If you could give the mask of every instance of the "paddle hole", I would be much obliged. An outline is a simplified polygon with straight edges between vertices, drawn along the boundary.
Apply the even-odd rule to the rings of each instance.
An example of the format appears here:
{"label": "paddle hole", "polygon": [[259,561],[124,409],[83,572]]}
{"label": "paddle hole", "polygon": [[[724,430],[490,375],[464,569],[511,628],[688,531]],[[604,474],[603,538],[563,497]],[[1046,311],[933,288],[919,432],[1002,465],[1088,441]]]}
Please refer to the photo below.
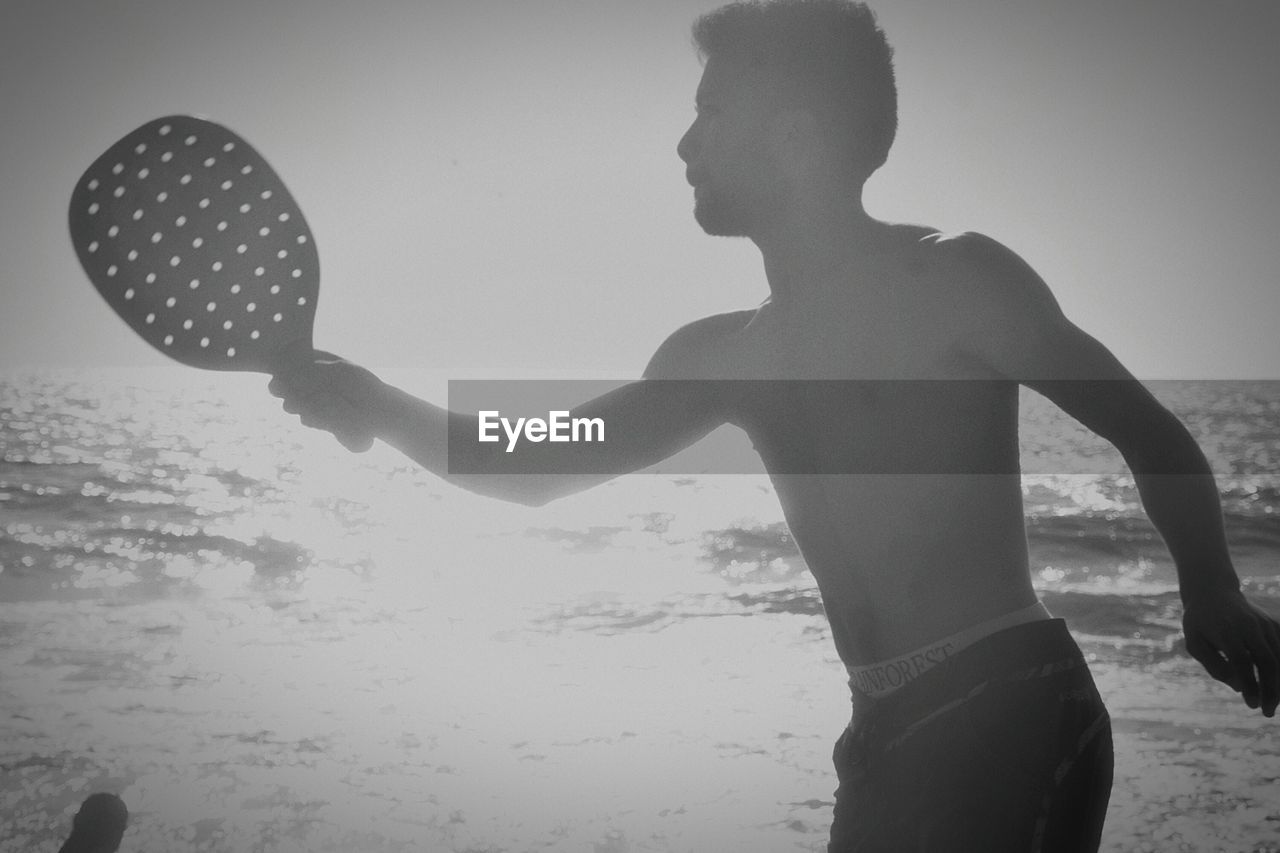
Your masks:
{"label": "paddle hole", "polygon": [[279,294],[280,290],[280,285],[272,285],[269,292],[273,295]]}
{"label": "paddle hole", "polygon": [[191,330],[193,326],[193,322],[191,319],[187,319],[183,322],[182,326],[184,330]]}
{"label": "paddle hole", "polygon": [[147,149],[146,143],[139,143],[134,150],[136,154],[140,155],[144,153]]}
{"label": "paddle hole", "polygon": [[198,207],[201,209],[207,209],[211,201],[206,197],[201,199],[198,203]]}
{"label": "paddle hole", "polygon": [[264,190],[259,196],[264,200],[269,200],[272,196],[272,191],[268,190]]}
{"label": "paddle hole", "polygon": [[112,238],[116,237],[119,232],[119,227],[113,224],[108,230],[108,236]]}
{"label": "paddle hole", "polygon": [[263,226],[258,230],[259,236],[264,237],[268,236],[270,234],[270,230],[267,226]]}
{"label": "paddle hole", "polygon": [[96,253],[99,247],[99,243],[96,241],[91,241],[88,246],[87,249],[89,253]]}
{"label": "paddle hole", "polygon": [[250,338],[253,340],[258,340],[260,336],[260,332],[255,329],[250,332]]}
{"label": "paddle hole", "polygon": [[149,169],[144,167],[137,172],[137,178],[145,180],[149,175]]}
{"label": "paddle hole", "polygon": [[139,208],[135,210],[132,216],[133,220],[137,221],[141,219],[143,215],[143,210]]}
{"label": "paddle hole", "polygon": [[256,303],[252,302],[248,302],[246,306],[246,312],[254,312],[256,309]]}
{"label": "paddle hole", "polygon": [[203,165],[207,168],[210,168],[215,165],[216,161],[214,157],[208,157],[203,161]]}
{"label": "paddle hole", "polygon": [[200,284],[200,280],[197,278],[193,278],[189,283],[190,289],[195,290],[199,288]]}
{"label": "paddle hole", "polygon": [[116,163],[112,168],[112,173],[116,175],[120,175],[123,171],[124,167],[122,163]]}
{"label": "paddle hole", "polygon": [[168,198],[168,193],[161,191],[156,197],[157,202],[164,203]]}
{"label": "paddle hole", "polygon": [[241,168],[241,174],[246,175],[251,174],[254,168],[250,165],[246,165]]}
{"label": "paddle hole", "polygon": [[203,348],[207,348],[210,343],[210,339],[207,337],[203,337],[200,342],[200,346]]}
{"label": "paddle hole", "polygon": [[89,205],[88,210],[89,215],[95,215],[99,211],[100,207],[98,203],[94,202]]}
{"label": "paddle hole", "polygon": [[222,328],[225,330],[229,330],[233,327],[234,323],[230,320],[223,321]]}
{"label": "paddle hole", "polygon": [[234,142],[228,141],[222,147],[223,152],[229,152],[233,150],[235,146]]}
{"label": "paddle hole", "polygon": [[172,335],[166,335],[163,340],[164,345],[168,346],[172,345],[174,339]]}
{"label": "paddle hole", "polygon": [[215,228],[220,232],[225,231],[229,224],[224,220],[219,222]]}
{"label": "paddle hole", "polygon": [[90,180],[87,185],[88,190],[92,191],[96,191],[100,185],[98,180],[96,178]]}
{"label": "paddle hole", "polygon": [[239,254],[244,254],[247,250],[247,245],[242,243],[237,246],[236,251]]}
{"label": "paddle hole", "polygon": [[281,313],[277,313],[273,315],[273,322],[279,323],[283,319],[283,315]]}
{"label": "paddle hole", "polygon": [[121,198],[125,192],[125,188],[122,186],[117,186],[113,192],[113,195],[117,198]]}
{"label": "paddle hole", "polygon": [[195,248],[200,248],[203,244],[203,239],[197,236],[192,242],[192,246]]}
{"label": "paddle hole", "polygon": [[166,136],[170,133],[172,129],[170,125],[166,124],[160,127],[158,133],[162,136]]}
{"label": "paddle hole", "polygon": [[220,271],[223,267],[222,261],[214,261],[212,265],[211,264],[211,269],[216,272]]}
{"label": "paddle hole", "polygon": [[300,306],[305,306],[307,303],[306,297],[299,297],[297,300],[297,304]]}
{"label": "paddle hole", "polygon": [[176,303],[176,298],[172,296],[167,298],[165,303],[166,307],[171,308],[175,307]]}
{"label": "paddle hole", "polygon": [[307,242],[307,238],[305,234],[297,236],[297,243],[301,244],[305,244]]}
{"label": "paddle hole", "polygon": [[156,281],[156,277],[155,273],[148,273],[145,279],[146,283],[152,284]]}
{"label": "paddle hole", "polygon": [[244,203],[239,206],[239,211],[242,213],[248,213],[251,209],[251,205],[247,203]]}
{"label": "paddle hole", "polygon": [[230,289],[230,293],[234,295],[241,293],[241,285],[237,283],[232,285]]}
{"label": "paddle hole", "polygon": [[292,277],[296,279],[301,277],[302,273],[301,269],[295,268],[291,272]]}
{"label": "paddle hole", "polygon": [[175,220],[175,225],[179,227],[184,227],[188,219],[183,215],[179,215]]}
{"label": "paddle hole", "polygon": [[135,290],[132,288],[127,288],[124,293],[124,298],[126,301],[130,301],[134,298],[135,294]]}
{"label": "paddle hole", "polygon": [[236,349],[233,347],[229,347],[226,352],[226,355],[231,358],[234,358],[236,354]]}
{"label": "paddle hole", "polygon": [[264,274],[265,270],[263,267],[260,266],[255,268],[254,273],[255,276],[260,277]]}
{"label": "paddle hole", "polygon": [[179,180],[180,184],[185,185],[190,183],[191,179],[191,174],[183,174]]}
{"label": "paddle hole", "polygon": [[135,250],[130,250],[126,258],[131,262],[136,260],[138,256],[138,252]]}
{"label": "paddle hole", "polygon": [[221,189],[225,191],[230,190],[233,185],[232,181],[228,179],[223,181],[220,186]]}
{"label": "paddle hole", "polygon": [[170,260],[170,266],[177,267],[181,262],[181,258],[177,255],[173,255]]}
{"label": "paddle hole", "polygon": [[154,313],[148,313],[145,318],[145,323],[149,325],[154,323],[156,316]]}
{"label": "paddle hole", "polygon": [[172,152],[168,151],[162,152],[161,158],[160,158],[162,162],[167,163],[171,161],[173,156]]}
{"label": "paddle hole", "polygon": [[277,252],[277,256],[279,259],[283,259],[287,257],[288,253],[286,249],[282,249]]}
{"label": "paddle hole", "polygon": [[278,216],[278,220],[282,222],[286,222],[290,220],[290,216],[287,212],[283,212]]}
{"label": "paddle hole", "polygon": [[215,311],[217,307],[216,302],[210,301],[206,306],[206,311],[211,313]]}
{"label": "paddle hole", "polygon": [[160,242],[162,238],[162,232],[156,231],[151,237],[151,242],[156,243]]}
{"label": "paddle hole", "polygon": [[111,265],[107,267],[106,273],[108,277],[113,277],[117,274],[118,269],[116,265]]}
{"label": "paddle hole", "polygon": [[184,141],[187,146],[193,146],[197,141],[197,137],[194,135],[189,135]]}

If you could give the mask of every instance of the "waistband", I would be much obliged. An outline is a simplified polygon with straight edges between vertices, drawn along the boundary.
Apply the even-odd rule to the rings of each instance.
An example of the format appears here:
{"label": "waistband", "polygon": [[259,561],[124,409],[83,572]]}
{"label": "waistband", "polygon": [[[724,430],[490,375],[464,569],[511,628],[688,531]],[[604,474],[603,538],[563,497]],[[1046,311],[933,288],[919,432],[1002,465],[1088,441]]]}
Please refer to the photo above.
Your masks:
{"label": "waistband", "polygon": [[864,665],[847,667],[850,689],[874,700],[887,697],[953,656],[988,636],[1021,624],[1052,619],[1050,613],[1039,600],[1032,605],[995,617],[893,658]]}
{"label": "waistband", "polygon": [[[929,718],[980,693],[992,684],[1023,682],[1053,676],[1072,678],[1088,674],[1087,663],[1062,619],[1051,618],[1017,625],[984,637],[884,698],[873,699],[854,692],[854,716],[850,728],[859,729],[874,719],[886,722],[894,720],[904,724]],[[1074,670],[1079,670],[1078,675],[1067,675]]]}

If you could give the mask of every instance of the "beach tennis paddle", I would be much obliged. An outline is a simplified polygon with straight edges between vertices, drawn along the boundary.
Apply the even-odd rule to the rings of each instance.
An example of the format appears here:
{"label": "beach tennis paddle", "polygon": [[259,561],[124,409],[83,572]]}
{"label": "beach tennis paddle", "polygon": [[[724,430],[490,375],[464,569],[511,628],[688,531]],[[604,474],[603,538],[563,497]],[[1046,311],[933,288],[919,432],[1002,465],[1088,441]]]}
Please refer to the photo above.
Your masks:
{"label": "beach tennis paddle", "polygon": [[[312,335],[319,285],[319,262],[315,243],[302,212],[280,177],[253,147],[225,126],[200,118],[175,114],[148,122],[113,144],[84,172],[73,192],[69,209],[70,236],[83,269],[106,303],[141,337],[159,351],[184,364],[205,369],[261,372],[278,375],[329,354],[313,350]],[[337,435],[350,450],[366,450],[373,440],[365,435]]]}
{"label": "beach tennis paddle", "polygon": [[312,334],[319,284],[319,262],[314,240],[301,211],[280,177],[256,150],[231,130],[205,119],[176,115],[149,121],[113,144],[83,173],[72,195],[69,212],[71,238],[81,264],[96,289],[116,313],[151,346],[183,364],[206,369],[279,373],[313,355]]}

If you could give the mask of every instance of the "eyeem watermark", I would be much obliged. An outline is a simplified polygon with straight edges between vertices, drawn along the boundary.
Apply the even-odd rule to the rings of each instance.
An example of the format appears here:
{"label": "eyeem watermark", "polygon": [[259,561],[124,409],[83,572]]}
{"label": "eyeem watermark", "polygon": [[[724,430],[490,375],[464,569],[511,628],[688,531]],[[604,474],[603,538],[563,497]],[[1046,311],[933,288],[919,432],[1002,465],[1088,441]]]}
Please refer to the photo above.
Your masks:
{"label": "eyeem watermark", "polygon": [[[450,380],[449,392],[448,470],[452,474],[611,475],[645,461],[640,473],[695,476],[716,474],[867,475],[1131,476],[1121,453],[1052,404],[1056,388],[1077,399],[1107,392],[1112,380],[1057,380],[1037,382],[1034,392],[1003,379],[819,380]],[[1280,406],[1280,380],[1150,380],[1143,384],[1188,425],[1202,444],[1214,473],[1230,479],[1232,490],[1276,489],[1280,471],[1274,416]],[[714,401],[727,424],[687,447],[673,433],[674,401],[700,400]],[[1002,429],[1011,426],[1012,406],[1017,407],[1018,448],[991,441],[987,428],[951,414],[996,409]],[[1152,474],[1198,476],[1199,467],[1161,459]],[[675,455],[661,459],[669,446]]]}
{"label": "eyeem watermark", "polygon": [[570,412],[566,410],[549,411],[547,419],[518,417],[514,423],[496,410],[478,411],[478,442],[499,442],[502,437],[498,431],[500,427],[507,437],[506,452],[512,453],[521,437],[530,442],[603,442],[605,425],[602,418],[570,417]]}

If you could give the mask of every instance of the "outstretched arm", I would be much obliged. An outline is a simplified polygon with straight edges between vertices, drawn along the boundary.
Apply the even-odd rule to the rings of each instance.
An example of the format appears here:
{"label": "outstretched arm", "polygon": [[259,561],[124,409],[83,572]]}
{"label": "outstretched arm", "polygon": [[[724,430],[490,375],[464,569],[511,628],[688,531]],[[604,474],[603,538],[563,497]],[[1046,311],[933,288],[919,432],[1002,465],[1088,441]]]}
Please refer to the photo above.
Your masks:
{"label": "outstretched arm", "polygon": [[1146,512],[1168,546],[1176,565],[1184,610],[1183,627],[1188,651],[1214,677],[1242,693],[1247,704],[1271,717],[1280,701],[1280,624],[1244,598],[1229,555],[1217,487],[1207,461],[1186,428],[1135,379],[1106,348],[1066,319],[1041,279],[1013,253],[980,235],[965,235],[958,250],[982,279],[977,296],[983,303],[981,328],[975,328],[968,342],[972,354],[1002,378],[1017,380],[1041,393],[1088,428],[1116,446],[1131,469]]}
{"label": "outstretched arm", "polygon": [[301,416],[302,424],[332,432],[351,450],[366,450],[377,437],[431,471],[462,488],[498,498],[536,506],[626,473],[644,468],[680,451],[727,420],[729,383],[693,379],[692,365],[724,326],[723,318],[707,318],[675,332],[654,355],[642,381],[629,383],[573,409],[571,418],[599,418],[607,425],[604,443],[522,443],[517,453],[507,454],[504,442],[479,443],[477,416],[449,411],[385,383],[365,368],[325,354],[270,382],[270,392],[284,399],[285,410]]}

